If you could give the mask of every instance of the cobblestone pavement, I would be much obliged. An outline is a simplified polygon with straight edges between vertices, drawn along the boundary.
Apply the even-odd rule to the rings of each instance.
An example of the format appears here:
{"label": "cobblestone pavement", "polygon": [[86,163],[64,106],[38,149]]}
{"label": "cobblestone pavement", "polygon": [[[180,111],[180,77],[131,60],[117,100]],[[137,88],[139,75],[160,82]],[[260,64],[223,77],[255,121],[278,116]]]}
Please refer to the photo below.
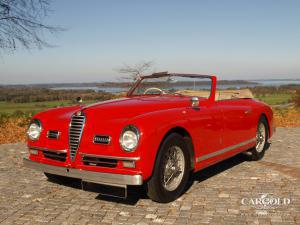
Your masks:
{"label": "cobblestone pavement", "polygon": [[[23,167],[22,159],[27,153],[25,144],[9,144],[0,146],[0,224],[142,224],[225,224],[300,224],[300,127],[296,128],[279,128],[273,139],[272,143],[263,160],[258,162],[247,161],[245,155],[239,155],[195,174],[193,182],[185,194],[177,200],[168,204],[158,204],[148,199],[138,189],[131,193],[129,200],[118,200],[111,198],[102,198],[98,193],[81,190],[76,182],[68,186],[50,182],[43,174],[34,171]],[[258,204],[254,206],[250,204],[252,199],[261,197],[261,193],[269,194],[266,196],[280,198],[285,205],[272,205],[272,208],[260,209]]]}

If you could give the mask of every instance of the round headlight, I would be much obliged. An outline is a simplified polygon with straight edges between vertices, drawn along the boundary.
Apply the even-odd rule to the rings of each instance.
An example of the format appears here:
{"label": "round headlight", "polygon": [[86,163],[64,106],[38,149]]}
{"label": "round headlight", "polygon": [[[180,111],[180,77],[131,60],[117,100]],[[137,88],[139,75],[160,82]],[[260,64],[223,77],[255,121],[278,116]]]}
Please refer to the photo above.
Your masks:
{"label": "round headlight", "polygon": [[42,128],[41,124],[39,120],[33,120],[30,124],[28,130],[27,129],[27,134],[29,139],[35,141],[33,140],[38,140],[42,130]]}
{"label": "round headlight", "polygon": [[139,130],[134,126],[132,125],[128,125],[130,126],[126,126],[123,130],[120,137],[120,144],[122,148],[126,151],[130,152],[135,150],[139,142],[140,134]]}

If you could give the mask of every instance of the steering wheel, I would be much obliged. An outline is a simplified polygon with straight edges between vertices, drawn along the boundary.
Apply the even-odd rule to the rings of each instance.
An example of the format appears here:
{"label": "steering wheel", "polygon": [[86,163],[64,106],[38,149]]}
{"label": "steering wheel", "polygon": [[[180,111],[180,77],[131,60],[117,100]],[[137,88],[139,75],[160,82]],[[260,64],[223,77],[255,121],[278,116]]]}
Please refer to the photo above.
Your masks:
{"label": "steering wheel", "polygon": [[149,88],[144,91],[144,94],[147,94],[147,92],[152,91],[159,91],[161,95],[162,94],[166,93],[162,90],[158,88],[154,87],[150,88]]}

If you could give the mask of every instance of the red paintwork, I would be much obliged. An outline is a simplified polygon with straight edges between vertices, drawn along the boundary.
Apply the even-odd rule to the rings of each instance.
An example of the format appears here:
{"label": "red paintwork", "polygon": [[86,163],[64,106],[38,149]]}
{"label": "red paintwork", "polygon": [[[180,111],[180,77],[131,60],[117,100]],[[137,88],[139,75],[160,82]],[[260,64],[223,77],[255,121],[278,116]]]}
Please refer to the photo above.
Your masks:
{"label": "red paintwork", "polygon": [[[191,97],[181,96],[131,96],[121,99],[103,102],[89,106],[62,107],[42,112],[34,116],[42,122],[43,129],[38,141],[28,141],[28,146],[42,147],[54,150],[68,149],[68,132],[71,116],[79,110],[83,110],[86,116],[86,121],[80,145],[75,161],[71,162],[68,156],[66,163],[44,158],[40,152],[38,156],[30,155],[31,160],[53,165],[103,172],[123,174],[141,174],[144,180],[149,179],[152,174],[154,164],[159,146],[167,133],[173,128],[179,127],[185,129],[191,137],[194,149],[195,172],[199,170],[254,146],[255,142],[197,163],[196,158],[239,143],[250,139],[255,138],[258,121],[263,113],[269,122],[269,139],[273,134],[273,114],[271,108],[265,104],[252,99],[240,99],[215,101],[216,77],[212,75],[212,93],[209,99],[200,99],[199,109],[191,108]],[[84,166],[81,160],[80,152],[84,153],[114,156],[131,157],[140,157],[134,169],[123,168],[120,162],[116,168],[111,168],[91,166]],[[135,151],[130,153],[126,152],[120,147],[119,140],[122,129],[128,124],[133,124],[141,130],[141,137],[139,145]],[[112,139],[111,144],[107,145],[93,144],[94,134],[110,135]],[[59,130],[61,134],[59,140],[51,140],[46,137],[47,130]],[[245,114],[245,110],[251,110],[250,114]]]}

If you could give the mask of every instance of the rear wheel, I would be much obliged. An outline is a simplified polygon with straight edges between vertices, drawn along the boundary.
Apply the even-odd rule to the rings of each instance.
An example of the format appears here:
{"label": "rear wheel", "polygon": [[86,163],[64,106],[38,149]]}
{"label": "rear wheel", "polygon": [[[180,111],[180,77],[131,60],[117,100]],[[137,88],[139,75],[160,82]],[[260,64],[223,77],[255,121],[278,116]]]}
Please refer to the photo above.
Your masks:
{"label": "rear wheel", "polygon": [[256,137],[256,145],[251,151],[252,160],[259,160],[263,158],[267,146],[268,134],[269,136],[268,129],[268,125],[265,117],[261,117],[258,124],[257,128]]}
{"label": "rear wheel", "polygon": [[152,200],[163,203],[171,202],[180,196],[183,192],[187,184],[189,177],[190,161],[190,157],[188,151],[187,146],[184,140],[181,135],[175,134],[170,134],[165,140],[161,146],[159,150],[154,169],[153,174],[149,181],[147,183],[147,194]]}

